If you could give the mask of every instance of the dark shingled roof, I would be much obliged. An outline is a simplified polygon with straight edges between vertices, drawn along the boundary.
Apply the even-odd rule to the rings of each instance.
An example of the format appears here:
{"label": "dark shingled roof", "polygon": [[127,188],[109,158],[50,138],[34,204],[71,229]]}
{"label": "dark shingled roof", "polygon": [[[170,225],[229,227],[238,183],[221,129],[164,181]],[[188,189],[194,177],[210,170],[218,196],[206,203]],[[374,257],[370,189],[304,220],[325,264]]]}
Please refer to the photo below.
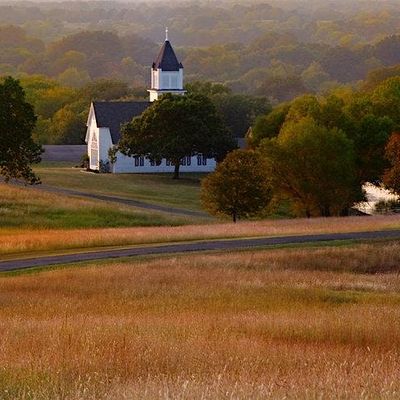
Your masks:
{"label": "dark shingled roof", "polygon": [[149,107],[151,103],[146,101],[147,102],[93,102],[94,111],[98,128],[99,127],[106,127],[110,129],[111,136],[113,144],[117,144],[121,136],[120,131],[121,125],[131,121],[135,117],[140,115]]}
{"label": "dark shingled roof", "polygon": [[164,71],[180,71],[178,70],[184,66],[179,62],[171,45],[169,41],[166,40],[160,51],[160,52],[156,60],[153,64],[153,69],[157,69],[161,68]]}

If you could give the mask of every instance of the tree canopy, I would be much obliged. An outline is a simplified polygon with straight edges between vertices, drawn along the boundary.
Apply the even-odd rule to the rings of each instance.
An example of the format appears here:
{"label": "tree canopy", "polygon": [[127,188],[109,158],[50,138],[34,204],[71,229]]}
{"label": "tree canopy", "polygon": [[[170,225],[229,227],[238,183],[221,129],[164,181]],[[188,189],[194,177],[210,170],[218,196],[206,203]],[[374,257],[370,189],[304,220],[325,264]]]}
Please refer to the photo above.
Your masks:
{"label": "tree canopy", "polygon": [[396,194],[400,195],[400,132],[394,132],[391,136],[387,144],[386,149],[386,157],[389,163],[389,166],[386,170],[383,179],[385,186]]}
{"label": "tree canopy", "polygon": [[271,178],[273,188],[281,197],[290,199],[297,214],[308,216],[323,216],[340,215],[356,201],[361,199],[361,186],[357,184],[354,152],[352,143],[343,132],[335,128],[330,129],[319,125],[313,120],[309,118],[305,118],[299,121],[288,123],[277,138],[263,140],[261,144],[261,150],[266,160],[268,172]]}
{"label": "tree canopy", "polygon": [[272,193],[270,180],[265,167],[263,158],[256,151],[235,150],[227,155],[223,162],[218,165],[215,171],[202,180],[201,195],[201,200],[203,207],[213,215],[221,215],[230,216],[235,223],[237,219],[248,218],[260,214],[268,205],[271,199]]}
{"label": "tree canopy", "polygon": [[235,148],[235,142],[225,127],[212,102],[208,97],[197,94],[191,94],[184,96],[175,96],[167,94],[157,101],[140,116],[134,119],[123,128],[122,135],[118,148],[123,153],[130,156],[144,156],[153,161],[158,162],[165,158],[174,166],[174,178],[178,178],[181,161],[184,157],[200,154],[208,158],[223,159],[227,152]]}
{"label": "tree canopy", "polygon": [[4,176],[6,181],[12,178],[20,178],[29,183],[37,183],[38,179],[33,172],[31,168],[31,163],[37,163],[40,161],[41,147],[33,142],[32,136],[32,132],[35,125],[36,119],[32,106],[26,101],[24,92],[18,81],[9,76],[0,83],[0,131],[1,135],[0,148],[0,174]]}

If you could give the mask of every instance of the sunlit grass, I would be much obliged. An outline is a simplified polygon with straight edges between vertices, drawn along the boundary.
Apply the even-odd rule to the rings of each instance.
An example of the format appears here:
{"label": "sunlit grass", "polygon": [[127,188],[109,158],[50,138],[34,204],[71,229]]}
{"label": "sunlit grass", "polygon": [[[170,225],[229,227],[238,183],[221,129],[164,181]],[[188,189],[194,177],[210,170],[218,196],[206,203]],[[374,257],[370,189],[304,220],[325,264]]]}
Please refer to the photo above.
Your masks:
{"label": "sunlit grass", "polygon": [[90,193],[94,193],[131,198],[156,204],[167,205],[180,208],[194,210],[200,210],[199,192],[200,190],[200,180],[201,174],[182,174],[181,180],[172,180],[172,174],[97,174],[84,172],[80,169],[64,163],[43,163],[34,168],[40,177],[43,183],[48,185],[79,190]]}
{"label": "sunlit grass", "polygon": [[86,267],[43,272],[0,279],[0,360],[0,398],[5,399],[180,399],[317,398],[398,398],[400,394],[400,244],[390,243],[341,248],[280,250],[212,255],[192,255],[149,260],[90,264]]}
{"label": "sunlit grass", "polygon": [[[103,246],[119,246],[192,240],[288,235],[339,232],[352,232],[391,229],[400,229],[400,216],[377,216],[375,217],[327,218],[280,220],[269,220],[254,222],[249,222],[200,225],[149,227],[88,229],[37,229],[12,229],[6,228],[0,229],[0,254],[14,254],[26,252],[71,249],[80,249]],[[191,220],[175,219],[162,219],[158,216],[151,216],[148,221],[148,225],[187,223]],[[134,218],[130,224],[135,225]],[[79,207],[76,212],[81,212]],[[118,222],[117,218],[114,223]]]}
{"label": "sunlit grass", "polygon": [[[187,223],[186,218],[172,217],[164,214],[136,209],[121,205],[76,198],[48,193],[0,183],[0,234],[4,238],[11,238],[10,229],[21,228],[28,232],[32,230],[56,228],[83,228],[106,227],[175,225]],[[2,243],[1,247],[6,248],[8,244]]]}

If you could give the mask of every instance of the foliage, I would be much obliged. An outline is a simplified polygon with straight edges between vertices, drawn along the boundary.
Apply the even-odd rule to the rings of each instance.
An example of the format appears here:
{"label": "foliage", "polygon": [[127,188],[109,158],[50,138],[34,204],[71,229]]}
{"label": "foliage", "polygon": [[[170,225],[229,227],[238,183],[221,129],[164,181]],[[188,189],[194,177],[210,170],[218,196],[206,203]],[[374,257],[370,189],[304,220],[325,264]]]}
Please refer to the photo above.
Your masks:
{"label": "foliage", "polygon": [[385,154],[390,166],[385,172],[383,179],[386,186],[396,194],[400,195],[400,132],[394,132],[391,136],[387,144]]}
{"label": "foliage", "polygon": [[366,78],[362,84],[362,90],[369,91],[374,89],[380,84],[384,81],[388,79],[393,77],[400,76],[400,65],[395,65],[395,66],[376,69],[369,72]]}
{"label": "foliage", "polygon": [[223,121],[234,137],[244,137],[249,128],[254,122],[256,117],[270,111],[270,104],[266,97],[258,97],[241,94],[233,94],[228,87],[220,83],[215,83],[207,81],[195,81],[185,86],[189,93],[195,93],[210,97],[221,116]]}
{"label": "foliage", "polygon": [[390,200],[382,200],[375,204],[374,208],[374,212],[377,214],[388,214],[399,213],[400,211],[400,201],[397,199],[392,199]]}
{"label": "foliage", "polygon": [[213,215],[223,215],[230,216],[235,223],[237,219],[248,218],[260,214],[267,206],[271,199],[271,185],[261,156],[254,151],[237,150],[228,154],[224,161],[219,164],[214,172],[202,180],[202,185],[201,196],[202,206]]}
{"label": "foliage", "polygon": [[80,144],[84,143],[86,128],[85,124],[87,115],[83,114],[78,114],[71,106],[67,106],[57,111],[57,112],[52,119],[51,127],[48,128],[51,130],[51,137],[49,140],[51,144]]}
{"label": "foliage", "polygon": [[43,74],[60,80],[63,84],[78,87],[85,85],[88,79],[115,78],[143,88],[148,80],[148,67],[156,55],[162,35],[160,28],[167,17],[173,41],[186,69],[189,80],[210,80],[222,83],[244,94],[259,94],[278,101],[288,100],[307,91],[320,92],[337,83],[354,83],[364,78],[367,73],[383,67],[391,68],[399,63],[400,36],[392,34],[399,31],[400,11],[388,1],[378,6],[371,1],[345,4],[338,0],[322,5],[319,1],[294,3],[282,2],[269,5],[251,1],[241,5],[225,0],[213,6],[205,2],[167,5],[160,3],[143,6],[137,3],[123,4],[80,3],[81,7],[70,2],[42,3],[31,6],[26,4],[0,6],[0,26],[0,71],[11,73]]}
{"label": "foliage", "polygon": [[32,106],[26,101],[24,92],[18,81],[10,77],[6,77],[0,84],[0,130],[1,134],[0,151],[0,174],[4,176],[6,181],[12,178],[20,178],[31,184],[40,182],[31,169],[31,164],[40,162],[41,147],[35,143],[32,138],[32,134],[36,121],[36,117]]}
{"label": "foliage", "polygon": [[[39,122],[33,134],[41,143],[51,142],[53,117],[57,111],[72,103],[81,102],[80,114],[87,111],[90,101],[94,99],[112,100],[121,98],[146,97],[149,75],[148,68],[157,53],[162,37],[159,26],[168,18],[173,43],[179,59],[183,61],[188,91],[209,95],[234,136],[242,137],[258,115],[267,113],[270,107],[266,98],[273,104],[293,99],[305,93],[327,94],[329,90],[348,83],[354,87],[368,74],[366,81],[359,86],[366,95],[376,117],[389,117],[395,124],[400,125],[395,80],[387,84],[387,78],[398,77],[400,60],[397,50],[400,45],[400,35],[392,35],[400,29],[400,11],[388,2],[378,6],[370,2],[345,3],[337,0],[319,7],[318,2],[284,3],[270,5],[251,2],[239,5],[227,0],[212,6],[208,3],[164,5],[160,3],[142,7],[134,3],[121,5],[117,3],[97,4],[80,3],[81,7],[69,2],[41,3],[31,7],[27,4],[0,7],[0,35],[0,73],[13,74],[20,78],[28,99],[34,106]],[[259,135],[258,128],[253,129],[256,137],[269,137],[273,134],[264,125],[265,132]],[[353,133],[340,126],[351,139],[358,135],[357,126]],[[353,109],[360,106],[363,114],[371,114],[361,103],[352,105]],[[353,115],[353,123],[358,126],[357,117]],[[349,108],[349,101],[345,100],[345,108]],[[187,23],[182,25],[182,15]]]}
{"label": "foliage", "polygon": [[361,187],[357,186],[356,176],[355,157],[352,143],[343,132],[335,128],[329,129],[318,124],[310,118],[305,118],[299,121],[287,123],[278,138],[266,139],[261,143],[261,150],[266,159],[268,173],[270,174],[274,191],[283,198],[289,198],[293,203],[295,209],[299,215],[314,216],[323,216],[340,215],[356,201],[360,199]]}
{"label": "foliage", "polygon": [[392,100],[385,96],[387,86],[392,89],[391,83],[386,81],[371,93],[354,93],[341,97],[336,94],[331,94],[324,97],[317,97],[313,95],[306,95],[296,98],[292,102],[283,104],[275,108],[271,113],[258,118],[253,128],[252,137],[252,144],[256,146],[265,138],[271,138],[279,135],[286,125],[299,122],[306,118],[313,120],[320,126],[329,129],[338,129],[345,133],[348,138],[352,140],[355,157],[357,179],[361,183],[370,182],[374,183],[380,180],[385,168],[384,151],[386,143],[395,125],[392,120],[387,114],[394,115],[397,108],[400,103],[400,97],[391,96]]}
{"label": "foliage", "polygon": [[258,145],[262,139],[270,138],[274,137],[278,135],[286,119],[288,113],[290,109],[290,103],[285,103],[273,109],[272,112],[266,115],[260,116],[256,119],[253,129],[252,142],[253,145]]}
{"label": "foliage", "polygon": [[161,161],[165,157],[174,167],[174,178],[178,178],[181,158],[201,154],[206,157],[221,160],[229,150],[235,147],[233,139],[226,129],[213,104],[206,96],[195,94],[191,94],[184,96],[164,95],[161,100],[157,101],[141,115],[126,125],[122,131],[122,137],[118,149],[128,156],[144,156],[155,162]]}
{"label": "foliage", "polygon": [[106,101],[118,99],[128,96],[129,92],[127,83],[119,80],[111,79],[100,79],[89,83],[83,87],[79,91],[79,97],[83,98],[90,102],[90,101],[99,100]]}
{"label": "foliage", "polygon": [[267,77],[256,92],[258,95],[269,96],[274,100],[280,102],[290,100],[308,91],[304,85],[304,84],[299,76],[295,75],[288,75],[290,76],[278,77]]}

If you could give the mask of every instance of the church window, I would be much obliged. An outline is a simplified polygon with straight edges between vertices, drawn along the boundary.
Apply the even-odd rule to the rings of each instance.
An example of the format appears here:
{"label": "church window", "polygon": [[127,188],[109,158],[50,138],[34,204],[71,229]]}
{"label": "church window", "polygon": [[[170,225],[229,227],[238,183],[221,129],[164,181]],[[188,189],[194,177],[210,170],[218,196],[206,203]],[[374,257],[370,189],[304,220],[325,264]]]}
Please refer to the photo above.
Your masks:
{"label": "church window", "polygon": [[200,166],[202,165],[205,166],[207,165],[207,157],[202,155],[198,155],[197,158],[197,165]]}
{"label": "church window", "polygon": [[182,158],[180,164],[183,166],[190,166],[191,164],[191,158],[190,156],[186,156]]}
{"label": "church window", "polygon": [[91,158],[90,162],[91,160],[91,165],[93,166],[97,166],[98,162],[98,153],[97,149],[93,149],[92,147],[91,152],[91,157],[89,158]]}
{"label": "church window", "polygon": [[167,160],[166,162],[166,166],[171,166],[171,161]]}
{"label": "church window", "polygon": [[142,157],[136,156],[135,159],[135,167],[144,166],[144,157]]}
{"label": "church window", "polygon": [[169,76],[163,76],[162,79],[162,89],[166,89],[170,88],[169,80]]}
{"label": "church window", "polygon": [[170,85],[171,88],[176,89],[178,86],[178,80],[177,76],[171,76],[171,80]]}

